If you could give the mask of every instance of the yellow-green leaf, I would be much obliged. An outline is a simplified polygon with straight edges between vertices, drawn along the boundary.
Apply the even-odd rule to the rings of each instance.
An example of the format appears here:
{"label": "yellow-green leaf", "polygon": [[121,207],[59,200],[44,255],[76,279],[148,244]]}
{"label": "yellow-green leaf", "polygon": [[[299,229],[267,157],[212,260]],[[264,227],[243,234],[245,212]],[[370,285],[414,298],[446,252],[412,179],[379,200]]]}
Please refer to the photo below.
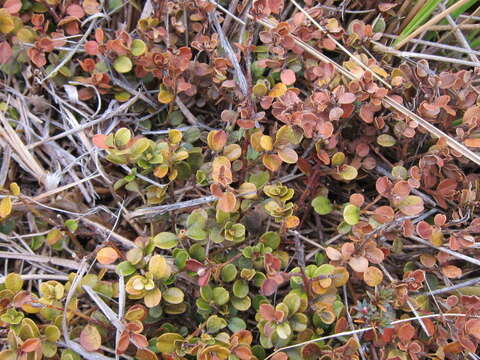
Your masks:
{"label": "yellow-green leaf", "polygon": [[131,50],[131,54],[135,56],[140,56],[144,54],[146,52],[147,48],[145,42],[139,39],[135,39],[132,41]]}
{"label": "yellow-green leaf", "polygon": [[12,208],[12,201],[10,197],[4,197],[0,202],[0,218],[5,218],[11,214]]}
{"label": "yellow-green leaf", "polygon": [[123,55],[117,58],[114,62],[113,66],[115,70],[119,73],[127,73],[131,71],[133,67],[132,61],[127,56]]}

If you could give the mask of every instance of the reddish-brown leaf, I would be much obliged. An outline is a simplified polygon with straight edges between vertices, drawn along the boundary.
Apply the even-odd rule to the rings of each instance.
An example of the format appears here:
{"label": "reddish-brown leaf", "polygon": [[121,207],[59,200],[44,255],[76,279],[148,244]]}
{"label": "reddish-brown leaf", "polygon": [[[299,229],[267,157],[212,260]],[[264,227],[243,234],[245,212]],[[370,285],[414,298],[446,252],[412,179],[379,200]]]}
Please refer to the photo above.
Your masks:
{"label": "reddish-brown leaf", "polygon": [[421,237],[424,239],[429,239],[433,232],[433,229],[431,225],[424,221],[420,221],[417,225],[416,227],[416,231],[420,237]]}
{"label": "reddish-brown leaf", "polygon": [[397,328],[397,335],[399,339],[403,342],[407,342],[411,340],[415,335],[415,328],[409,323],[404,323]]}
{"label": "reddish-brown leaf", "polygon": [[389,206],[380,206],[374,210],[374,213],[373,218],[378,222],[382,224],[387,223],[393,221],[395,213],[393,209]]}
{"label": "reddish-brown leaf", "polygon": [[356,99],[356,98],[355,94],[347,92],[339,96],[338,101],[339,104],[349,104],[353,103]]}
{"label": "reddish-brown leaf", "polygon": [[470,319],[466,322],[465,327],[468,334],[473,336],[478,340],[480,340],[480,319]]}
{"label": "reddish-brown leaf", "polygon": [[68,15],[73,16],[79,19],[80,19],[85,16],[85,14],[84,10],[80,5],[76,4],[72,4],[68,6],[66,11]]}
{"label": "reddish-brown leaf", "polygon": [[91,40],[89,41],[87,41],[84,46],[85,50],[88,55],[95,56],[99,54],[98,42]]}

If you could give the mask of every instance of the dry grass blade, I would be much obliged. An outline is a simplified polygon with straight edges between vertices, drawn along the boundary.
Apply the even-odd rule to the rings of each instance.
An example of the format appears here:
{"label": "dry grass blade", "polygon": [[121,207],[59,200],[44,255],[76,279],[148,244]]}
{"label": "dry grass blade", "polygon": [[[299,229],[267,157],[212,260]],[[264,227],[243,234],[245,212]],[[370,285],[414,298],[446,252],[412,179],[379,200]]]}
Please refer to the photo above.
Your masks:
{"label": "dry grass blade", "polygon": [[86,217],[82,217],[81,220],[83,222],[88,226],[98,231],[99,233],[116,241],[127,248],[131,248],[135,247],[135,244],[130,240],[122,236],[110,229],[97,222],[93,221]]}
{"label": "dry grass blade", "polygon": [[431,291],[430,290],[426,292],[422,293],[422,295],[438,295],[451,292],[457,290],[467,287],[475,285],[479,283],[480,283],[480,278],[476,277],[478,278],[471,279],[451,286],[449,286]]}
{"label": "dry grass blade", "polygon": [[456,64],[468,66],[478,66],[477,62],[459,59],[450,57],[428,54],[397,50],[391,47],[389,47],[374,41],[371,42],[376,45],[375,48],[378,51],[394,55],[399,57],[406,58],[417,58],[436,61],[452,64],[454,63]]}
{"label": "dry grass blade", "polygon": [[436,246],[427,241],[422,239],[422,238],[415,236],[409,236],[409,239],[413,240],[417,242],[428,246],[449,254],[458,259],[460,259],[469,262],[478,266],[480,266],[480,260],[478,260],[469,256],[462,254],[442,246]]}
{"label": "dry grass blade", "polygon": [[213,24],[219,36],[221,44],[234,68],[236,76],[238,80],[238,84],[244,96],[247,97],[249,96],[249,88],[247,80],[240,66],[238,59],[226,37],[214,11],[209,14],[209,19]]}
{"label": "dry grass blade", "polygon": [[90,286],[86,285],[82,286],[82,287],[92,299],[106,317],[115,327],[117,330],[122,331],[124,328],[124,326],[113,310],[104,302]]}
{"label": "dry grass blade", "polygon": [[37,254],[19,253],[8,252],[0,251],[0,258],[5,259],[16,259],[28,261],[33,262],[48,264],[64,267],[70,269],[78,269],[79,263],[75,261],[66,259],[49,256],[35,255]]}
{"label": "dry grass blade", "polygon": [[29,152],[27,147],[23,142],[9,123],[2,112],[0,112],[0,120],[2,124],[0,127],[0,137],[3,138],[6,143],[2,145],[2,147],[9,146],[13,149],[15,156],[14,157],[22,168],[24,169],[35,177],[39,183],[43,184],[46,189],[49,190],[56,185],[57,181],[55,181],[51,174],[44,170],[33,155]]}
{"label": "dry grass blade", "polygon": [[478,165],[480,165],[480,156],[469,149],[464,145],[459,142],[418,115],[409,110],[404,106],[400,104],[390,97],[388,96],[382,100],[387,104],[394,108],[394,109],[407,116],[411,119],[416,121],[421,126],[429,132],[438,138],[445,138],[447,143],[451,148],[464,156],[472,161]]}

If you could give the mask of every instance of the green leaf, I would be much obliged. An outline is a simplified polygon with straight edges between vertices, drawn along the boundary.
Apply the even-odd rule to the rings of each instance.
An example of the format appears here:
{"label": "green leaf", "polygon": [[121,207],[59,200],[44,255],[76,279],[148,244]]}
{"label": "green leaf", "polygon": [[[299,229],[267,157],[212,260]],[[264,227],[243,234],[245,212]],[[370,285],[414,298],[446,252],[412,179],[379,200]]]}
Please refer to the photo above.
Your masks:
{"label": "green leaf", "polygon": [[288,293],[285,297],[282,302],[286,305],[287,305],[289,312],[289,314],[294,314],[299,310],[301,305],[301,301],[300,297],[296,294],[292,293]]}
{"label": "green leaf", "polygon": [[379,136],[378,135],[377,142],[378,144],[383,147],[391,147],[395,145],[396,141],[396,139],[392,136],[388,134],[383,134]]}
{"label": "green leaf", "polygon": [[360,220],[360,208],[354,205],[350,204],[348,204],[344,209],[343,213],[343,217],[345,221],[348,225],[353,225],[357,224]]}
{"label": "green leaf", "polygon": [[179,334],[175,333],[166,333],[164,334],[163,334],[157,338],[156,346],[157,350],[161,353],[166,353],[164,354],[173,353],[175,350],[175,346],[176,346],[175,342],[184,340],[183,336]]}
{"label": "green leaf", "polygon": [[292,334],[292,330],[288,322],[284,322],[280,324],[279,324],[276,329],[276,332],[279,337],[279,338],[284,339],[284,340],[290,338],[288,337]]}
{"label": "green leaf", "polygon": [[320,215],[326,215],[332,212],[333,208],[331,203],[329,199],[327,197],[321,196],[316,196],[312,201],[312,205],[316,213]]}
{"label": "green leaf", "polygon": [[234,317],[232,318],[231,318],[228,324],[228,328],[234,333],[246,329],[246,324],[244,320],[238,317]]}
{"label": "green leaf", "polygon": [[236,310],[241,311],[247,311],[251,306],[252,302],[249,296],[246,296],[242,298],[239,298],[234,296],[234,297],[231,298],[231,303]]}
{"label": "green leaf", "polygon": [[170,249],[175,247],[178,243],[177,235],[173,233],[169,232],[161,232],[154,237],[153,240],[155,246],[161,249]]}
{"label": "green leaf", "polygon": [[239,298],[243,298],[247,296],[249,292],[249,287],[247,281],[242,279],[238,279],[240,280],[236,280],[234,284],[232,290],[234,295]]}
{"label": "green leaf", "polygon": [[124,276],[128,276],[133,274],[134,272],[135,274],[136,268],[128,261],[123,261],[116,266],[116,272],[121,275]]}
{"label": "green leaf", "polygon": [[78,221],[71,219],[69,219],[64,222],[65,226],[69,229],[69,231],[73,233],[74,232],[77,230],[78,226]]}
{"label": "green leaf", "polygon": [[260,241],[265,244],[265,246],[269,247],[272,249],[277,249],[280,244],[281,240],[280,235],[276,232],[271,231],[265,233],[260,237]]}
{"label": "green leaf", "polygon": [[224,305],[229,301],[230,297],[229,293],[225,288],[221,287],[217,287],[213,289],[213,292],[212,297],[214,302],[219,306]]}
{"label": "green leaf", "polygon": [[61,334],[60,331],[57,326],[53,325],[49,325],[45,328],[44,333],[45,335],[47,340],[51,342],[55,342],[59,339]]}
{"label": "green leaf", "polygon": [[172,287],[163,292],[162,291],[162,296],[165,301],[171,304],[179,304],[183,302],[184,298],[184,294],[182,290],[178,288],[174,287]]}
{"label": "green leaf", "polygon": [[266,171],[261,171],[254,174],[250,175],[248,182],[252,183],[256,185],[257,189],[262,187],[269,181],[270,177],[269,173]]}
{"label": "green leaf", "polygon": [[212,334],[216,333],[227,326],[227,324],[226,320],[216,315],[212,315],[207,319],[206,324],[207,328],[207,332]]}
{"label": "green leaf", "polygon": [[5,278],[5,283],[4,281],[5,288],[15,293],[19,292],[22,288],[24,282],[20,274],[15,273],[9,273]]}
{"label": "green leaf", "polygon": [[230,282],[234,280],[236,277],[238,273],[238,271],[235,265],[233,264],[228,264],[224,266],[221,271],[221,277],[222,281],[226,282]]}

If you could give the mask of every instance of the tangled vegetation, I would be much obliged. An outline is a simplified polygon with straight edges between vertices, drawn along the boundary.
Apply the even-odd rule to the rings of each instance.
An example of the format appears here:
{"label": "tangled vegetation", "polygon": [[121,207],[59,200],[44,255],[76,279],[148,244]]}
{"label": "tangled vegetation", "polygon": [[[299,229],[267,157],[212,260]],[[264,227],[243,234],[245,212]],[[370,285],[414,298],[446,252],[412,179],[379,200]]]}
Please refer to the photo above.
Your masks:
{"label": "tangled vegetation", "polygon": [[0,360],[83,359],[198,360],[339,360],[478,359],[480,339],[480,153],[480,76],[479,5],[477,0],[395,0],[387,1],[205,0],[0,0],[0,144],[1,148],[0,187]]}

